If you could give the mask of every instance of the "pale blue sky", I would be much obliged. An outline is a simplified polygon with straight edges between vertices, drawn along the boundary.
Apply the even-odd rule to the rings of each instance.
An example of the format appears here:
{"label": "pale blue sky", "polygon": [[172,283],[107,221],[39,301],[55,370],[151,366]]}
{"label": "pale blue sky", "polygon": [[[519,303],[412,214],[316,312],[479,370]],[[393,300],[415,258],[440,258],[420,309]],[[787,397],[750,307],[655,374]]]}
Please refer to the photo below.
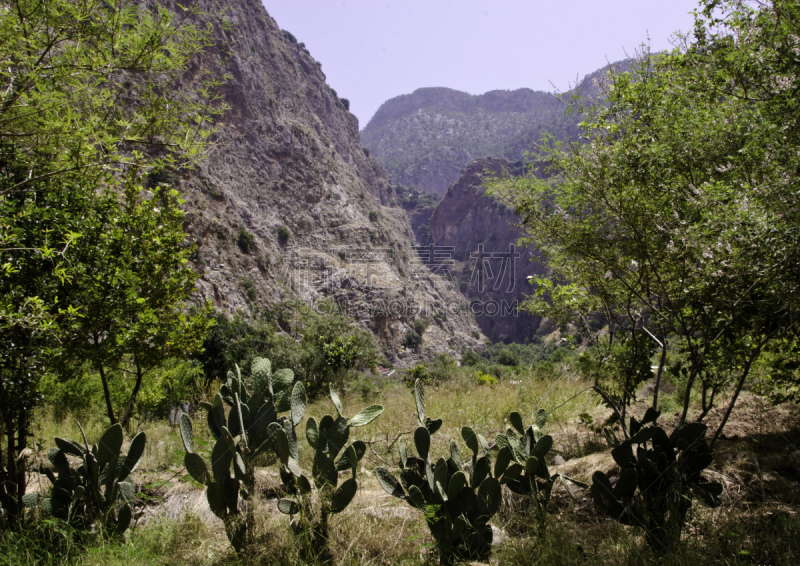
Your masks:
{"label": "pale blue sky", "polygon": [[497,89],[567,90],[576,80],[606,64],[624,58],[650,37],[651,48],[658,50],[670,48],[670,38],[675,31],[690,32],[692,25],[691,11],[697,7],[697,0],[564,0],[558,1],[526,0],[263,0],[265,7],[281,28],[288,30],[321,62],[329,84],[351,102],[351,109],[363,128],[384,100],[425,87],[444,86],[476,94]]}

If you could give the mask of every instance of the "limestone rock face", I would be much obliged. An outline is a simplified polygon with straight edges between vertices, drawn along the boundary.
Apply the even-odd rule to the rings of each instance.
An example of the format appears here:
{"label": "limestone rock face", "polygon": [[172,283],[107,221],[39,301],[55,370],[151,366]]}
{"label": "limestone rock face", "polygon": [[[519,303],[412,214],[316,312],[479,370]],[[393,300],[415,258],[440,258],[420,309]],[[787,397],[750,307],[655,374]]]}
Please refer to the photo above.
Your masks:
{"label": "limestone rock face", "polygon": [[[390,185],[383,166],[361,150],[358,122],[349,109],[349,104],[327,85],[319,63],[290,33],[280,29],[259,0],[239,0],[231,4],[225,16],[233,26],[229,32],[219,32],[216,43],[220,52],[225,51],[222,71],[230,76],[223,93],[230,110],[220,119],[208,158],[194,170],[184,173],[180,185],[187,205],[186,229],[198,246],[193,265],[201,275],[196,300],[210,300],[216,308],[226,311],[246,310],[288,299],[300,299],[313,306],[326,297],[336,302],[383,339],[389,359],[400,363],[443,351],[457,354],[464,348],[476,345],[474,320],[457,310],[462,298],[437,275],[415,269],[415,242],[408,216],[402,208],[389,207]],[[405,351],[400,344],[415,320],[437,304],[454,312],[438,322],[436,330],[427,332],[420,350]]]}
{"label": "limestone rock face", "polygon": [[513,160],[519,160],[545,130],[562,139],[577,122],[575,118],[565,119],[563,115],[565,107],[553,94],[525,89],[510,91],[493,91],[476,96],[446,88],[422,88],[409,95],[399,96],[384,103],[362,131],[362,142],[385,166],[393,182],[443,195],[451,184],[458,180],[462,170],[472,159],[490,156],[503,156]]}
{"label": "limestone rock face", "polygon": [[515,225],[520,221],[516,213],[485,193],[483,185],[486,174],[506,172],[513,175],[522,173],[521,163],[511,163],[503,158],[484,158],[470,162],[459,179],[448,191],[431,216],[430,229],[434,245],[443,248],[451,248],[455,263],[451,271],[462,294],[469,298],[478,324],[483,332],[494,341],[524,342],[535,334],[541,318],[513,309],[533,290],[526,277],[545,273],[545,267],[533,261],[536,251],[515,244],[522,234]]}

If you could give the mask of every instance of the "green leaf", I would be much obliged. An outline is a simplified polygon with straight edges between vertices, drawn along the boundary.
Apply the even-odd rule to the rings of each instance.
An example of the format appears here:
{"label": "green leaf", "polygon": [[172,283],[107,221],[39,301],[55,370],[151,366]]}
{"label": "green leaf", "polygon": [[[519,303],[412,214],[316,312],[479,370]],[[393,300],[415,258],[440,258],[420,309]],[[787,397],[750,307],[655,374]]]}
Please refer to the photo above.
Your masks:
{"label": "green leaf", "polygon": [[509,419],[512,425],[517,431],[521,435],[525,434],[524,426],[522,416],[517,412],[511,412]]}
{"label": "green leaf", "polygon": [[120,453],[123,441],[123,431],[121,425],[115,424],[105,431],[98,443],[98,451],[97,460],[100,467],[104,467],[112,458],[117,457]]}
{"label": "green leaf", "polygon": [[338,395],[335,390],[335,389],[332,383],[329,386],[329,391],[330,397],[336,409],[339,418],[344,418],[344,414],[341,402]]}
{"label": "green leaf", "polygon": [[428,431],[424,426],[419,426],[414,433],[414,439],[416,448],[419,455],[423,460],[427,460],[429,454],[431,439],[430,433]]}
{"label": "green leaf", "polygon": [[307,403],[305,386],[300,382],[298,380],[293,389],[291,399],[291,417],[293,425],[295,426],[299,425],[302,420],[306,410]]}
{"label": "green leaf", "polygon": [[330,511],[333,513],[338,513],[344,510],[350,503],[353,499],[357,491],[358,487],[356,480],[353,477],[345,481],[334,491],[330,505]]}
{"label": "green leaf", "polygon": [[120,472],[117,476],[119,480],[123,480],[129,476],[137,468],[141,461],[143,456],[146,442],[146,436],[144,432],[139,432],[132,440]]}
{"label": "green leaf", "polygon": [[194,480],[201,484],[206,485],[210,480],[207,467],[203,459],[198,454],[191,452],[186,452],[184,459],[184,464],[188,472]]}
{"label": "green leaf", "polygon": [[381,467],[375,467],[375,476],[379,484],[388,494],[401,499],[405,499],[405,494],[399,482],[391,472],[385,468]]}
{"label": "green leaf", "polygon": [[349,427],[359,427],[367,425],[374,420],[383,412],[384,408],[380,405],[373,405],[363,409],[348,422]]}
{"label": "green leaf", "polygon": [[309,417],[306,423],[306,438],[308,443],[315,451],[318,447],[319,436],[319,432],[317,422],[314,417]]}
{"label": "green leaf", "polygon": [[467,446],[473,453],[473,455],[477,455],[480,447],[479,442],[477,436],[472,428],[468,426],[464,426],[461,431],[462,437],[467,445]]}
{"label": "green leaf", "polygon": [[281,513],[289,515],[293,515],[299,513],[300,509],[298,505],[295,501],[288,499],[280,499],[277,505],[278,509]]}
{"label": "green leaf", "polygon": [[180,432],[185,451],[188,453],[192,453],[193,443],[193,429],[191,420],[185,412],[180,415],[179,424]]}

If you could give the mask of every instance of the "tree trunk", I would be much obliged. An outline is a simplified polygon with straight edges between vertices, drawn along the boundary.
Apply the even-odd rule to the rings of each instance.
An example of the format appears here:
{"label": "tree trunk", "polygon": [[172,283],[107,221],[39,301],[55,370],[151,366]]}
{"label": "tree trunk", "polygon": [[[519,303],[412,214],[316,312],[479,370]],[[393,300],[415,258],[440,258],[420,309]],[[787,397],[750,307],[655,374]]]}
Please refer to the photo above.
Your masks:
{"label": "tree trunk", "polygon": [[742,371],[742,374],[739,380],[733,397],[730,402],[721,422],[710,443],[710,447],[712,450],[718,438],[721,434],[730,416],[748,375],[753,362],[760,354],[763,344],[763,342],[757,349],[753,356],[748,359]]}
{"label": "tree trunk", "polygon": [[99,373],[101,377],[101,379],[108,416],[110,420],[111,425],[117,424],[117,420],[115,416],[109,390],[108,381],[106,376],[104,367],[101,362],[97,367]]}
{"label": "tree trunk", "polygon": [[667,354],[667,346],[666,333],[662,333],[661,355],[657,372],[654,388],[653,404],[652,406],[654,410],[657,410],[658,396],[659,395],[660,383],[663,373],[663,371]]}
{"label": "tree trunk", "polygon": [[136,367],[136,382],[129,401],[127,409],[120,424],[124,428],[127,426],[130,420],[141,385],[144,373],[140,365],[137,362]]}

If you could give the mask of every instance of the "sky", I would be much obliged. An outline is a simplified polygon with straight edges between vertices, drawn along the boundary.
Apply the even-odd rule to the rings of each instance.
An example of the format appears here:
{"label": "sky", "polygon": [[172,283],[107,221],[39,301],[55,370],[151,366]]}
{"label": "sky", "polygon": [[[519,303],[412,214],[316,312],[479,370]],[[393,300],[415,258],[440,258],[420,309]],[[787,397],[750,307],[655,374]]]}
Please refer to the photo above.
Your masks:
{"label": "sky", "polygon": [[551,92],[567,90],[587,74],[634,53],[645,42],[654,50],[671,49],[675,31],[688,32],[692,29],[691,11],[697,7],[697,0],[502,0],[263,0],[265,7],[281,28],[290,31],[322,65],[328,84],[349,101],[362,129],[384,101],[423,87],[447,87],[478,95],[491,90],[527,88]]}

